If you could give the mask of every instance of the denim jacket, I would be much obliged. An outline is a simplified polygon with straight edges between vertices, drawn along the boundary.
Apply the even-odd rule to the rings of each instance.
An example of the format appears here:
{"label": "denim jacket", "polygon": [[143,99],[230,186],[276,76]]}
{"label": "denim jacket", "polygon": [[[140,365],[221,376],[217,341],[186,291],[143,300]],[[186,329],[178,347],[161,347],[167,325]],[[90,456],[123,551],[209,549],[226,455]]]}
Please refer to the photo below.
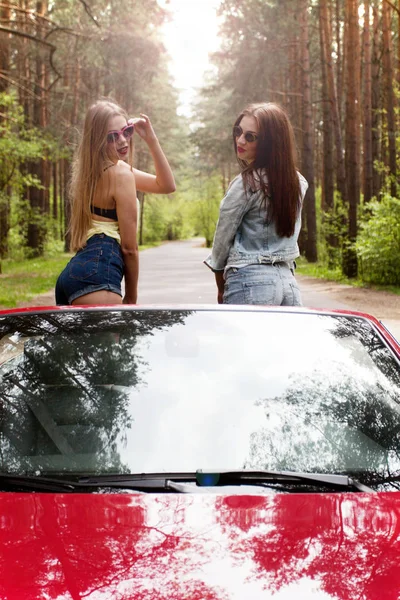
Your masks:
{"label": "denim jacket", "polygon": [[[301,209],[297,217],[294,234],[290,237],[281,237],[276,232],[274,224],[266,221],[265,210],[262,201],[262,192],[248,189],[246,195],[241,173],[232,181],[220,206],[220,211],[211,253],[204,262],[212,271],[225,271],[233,267],[238,268],[252,264],[270,264],[286,262],[292,267],[294,259],[299,256],[298,238],[301,226]],[[302,203],[309,184],[299,172],[301,203]]]}

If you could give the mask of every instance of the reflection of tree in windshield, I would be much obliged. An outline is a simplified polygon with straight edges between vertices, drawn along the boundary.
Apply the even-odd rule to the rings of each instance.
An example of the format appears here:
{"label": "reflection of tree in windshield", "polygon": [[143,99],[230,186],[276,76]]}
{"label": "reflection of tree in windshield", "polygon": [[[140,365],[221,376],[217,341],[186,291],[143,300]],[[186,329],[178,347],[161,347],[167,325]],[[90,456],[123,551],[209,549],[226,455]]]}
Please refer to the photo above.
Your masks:
{"label": "reflection of tree in windshield", "polygon": [[[400,373],[399,364],[388,350],[386,346],[368,322],[361,318],[357,319],[350,317],[344,317],[338,316],[334,321],[335,327],[331,332],[333,336],[339,339],[344,339],[352,337],[360,343],[364,349],[372,358],[375,363],[383,373],[392,380],[393,384],[400,388]],[[358,360],[355,354],[354,359]],[[400,397],[398,401],[400,405]]]}
{"label": "reflection of tree in windshield", "polygon": [[18,336],[24,338],[23,354],[5,365],[0,390],[3,412],[1,418],[3,470],[17,471],[36,470],[91,472],[125,471],[117,452],[116,438],[123,436],[130,424],[127,408],[127,395],[129,390],[140,385],[139,373],[146,367],[138,349],[138,340],[144,336],[152,336],[155,331],[184,321],[189,311],[122,311],[72,312],[14,317],[1,329],[9,335],[16,331]]}
{"label": "reflection of tree in windshield", "polygon": [[305,373],[287,374],[290,384],[281,397],[261,399],[257,404],[264,407],[267,425],[252,434],[249,459],[244,466],[248,468],[257,468],[349,473],[367,483],[392,475],[400,470],[400,385],[398,364],[379,338],[368,325],[360,332],[360,323],[354,324],[351,320],[339,318],[332,334],[345,343],[345,348],[351,358],[348,365],[332,361],[327,369],[324,362]]}

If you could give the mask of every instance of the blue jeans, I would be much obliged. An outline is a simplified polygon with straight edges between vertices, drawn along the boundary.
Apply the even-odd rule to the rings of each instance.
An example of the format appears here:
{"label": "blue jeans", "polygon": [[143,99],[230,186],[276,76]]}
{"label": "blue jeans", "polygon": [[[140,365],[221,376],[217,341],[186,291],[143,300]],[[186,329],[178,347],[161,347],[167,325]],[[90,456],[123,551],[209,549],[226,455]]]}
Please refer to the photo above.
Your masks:
{"label": "blue jeans", "polygon": [[225,278],[225,286],[223,298],[223,303],[241,305],[245,304],[258,305],[275,305],[298,306],[302,306],[300,291],[298,285],[291,269],[286,263],[277,263],[275,264],[256,264],[238,268],[229,268],[226,273]]}
{"label": "blue jeans", "polygon": [[56,285],[55,293],[57,306],[70,304],[79,297],[96,291],[107,290],[122,295],[121,286],[124,270],[122,251],[118,241],[104,234],[99,234],[90,238],[84,248],[78,251],[59,276]]}

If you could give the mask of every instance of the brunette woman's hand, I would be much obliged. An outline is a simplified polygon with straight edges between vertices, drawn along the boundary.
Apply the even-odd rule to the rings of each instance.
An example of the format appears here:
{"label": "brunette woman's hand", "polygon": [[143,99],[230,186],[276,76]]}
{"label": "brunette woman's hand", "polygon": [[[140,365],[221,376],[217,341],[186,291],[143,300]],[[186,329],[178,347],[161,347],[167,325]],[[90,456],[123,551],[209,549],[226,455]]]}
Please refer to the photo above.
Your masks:
{"label": "brunette woman's hand", "polygon": [[134,124],[135,130],[141,138],[147,143],[148,143],[157,139],[156,135],[153,128],[150,120],[148,116],[142,113],[141,113],[139,118],[135,118],[129,119],[128,124]]}
{"label": "brunette woman's hand", "polygon": [[215,274],[215,278],[217,286],[218,293],[217,296],[217,300],[218,304],[223,304],[223,299],[225,284],[224,278],[223,271],[217,271],[213,274]]}
{"label": "brunette woman's hand", "polygon": [[135,297],[129,298],[126,296],[125,295],[122,301],[123,304],[137,304],[137,296]]}

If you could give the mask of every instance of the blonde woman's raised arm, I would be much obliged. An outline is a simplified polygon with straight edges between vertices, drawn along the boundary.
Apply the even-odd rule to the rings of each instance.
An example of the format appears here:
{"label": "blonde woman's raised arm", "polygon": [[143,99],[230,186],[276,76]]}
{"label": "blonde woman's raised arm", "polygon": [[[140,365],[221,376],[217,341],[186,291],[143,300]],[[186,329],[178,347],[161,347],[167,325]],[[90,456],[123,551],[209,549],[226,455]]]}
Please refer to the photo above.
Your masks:
{"label": "blonde woman's raised arm", "polygon": [[155,170],[155,175],[136,169],[134,169],[137,190],[148,193],[167,194],[174,192],[176,188],[174,177],[170,166],[147,115],[141,114],[139,119],[130,119],[129,122],[135,124],[135,130],[142,139],[147,143],[154,162]]}

